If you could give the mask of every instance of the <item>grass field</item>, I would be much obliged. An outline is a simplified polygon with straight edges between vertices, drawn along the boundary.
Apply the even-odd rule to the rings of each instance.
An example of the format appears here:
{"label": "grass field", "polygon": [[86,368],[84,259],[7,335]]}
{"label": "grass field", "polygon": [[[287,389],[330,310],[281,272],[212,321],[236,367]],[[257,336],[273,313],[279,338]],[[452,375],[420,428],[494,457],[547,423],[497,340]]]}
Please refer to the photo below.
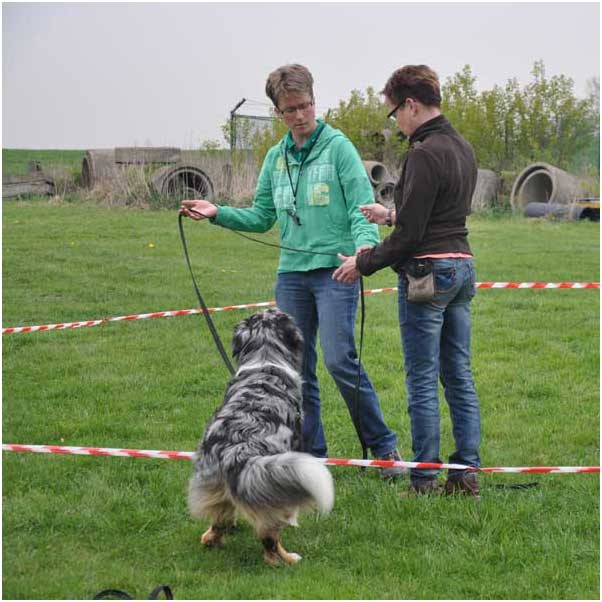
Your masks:
{"label": "grass field", "polygon": [[81,171],[82,162],[85,154],[85,150],[42,150],[20,149],[3,149],[2,154],[2,170],[5,175],[17,175],[27,173],[31,161],[39,162],[43,170],[50,168],[63,167],[75,173]]}
{"label": "grass field", "polygon": [[[327,517],[304,516],[300,528],[284,532],[285,547],[305,557],[298,566],[274,570],[262,563],[259,545],[246,524],[219,550],[202,550],[198,539],[206,526],[187,517],[185,494],[190,467],[183,461],[3,453],[3,599],[85,599],[104,588],[121,588],[142,599],[159,583],[169,584],[179,599],[599,599],[599,475],[490,475],[482,478],[482,500],[439,498],[401,499],[408,482],[382,485],[375,471],[333,467],[336,496],[334,511]],[[220,401],[228,375],[200,316],[106,324],[102,327],[3,336],[3,442],[183,450],[193,450],[209,416]],[[474,373],[482,407],[483,429],[482,457],[484,465],[599,465],[599,290],[480,290],[473,304]],[[3,203],[3,326],[53,323],[197,306],[178,238],[176,212],[109,209],[40,201]],[[471,237],[480,281],[599,281],[599,224],[528,221],[517,216],[471,217]],[[272,300],[277,251],[241,239],[208,223],[185,225],[195,271],[207,303],[214,306]],[[394,293],[370,296],[366,301],[365,364],[379,393],[386,418],[399,435],[401,455],[412,456]],[[325,424],[331,457],[361,457],[351,422],[330,379],[320,364]],[[227,347],[234,324],[251,311],[216,313],[214,319]],[[449,415],[442,401],[442,457],[453,451]],[[366,280],[366,289],[396,285],[393,272],[384,271]],[[539,486],[526,490],[499,489],[495,485],[537,481]]]}

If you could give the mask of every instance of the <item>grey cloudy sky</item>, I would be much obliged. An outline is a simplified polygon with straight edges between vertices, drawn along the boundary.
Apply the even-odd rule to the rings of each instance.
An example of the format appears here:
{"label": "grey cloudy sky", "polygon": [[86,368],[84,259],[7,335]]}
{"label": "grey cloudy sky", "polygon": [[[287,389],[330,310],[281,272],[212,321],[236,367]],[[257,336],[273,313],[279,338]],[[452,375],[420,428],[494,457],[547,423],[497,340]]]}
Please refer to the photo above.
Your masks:
{"label": "grey cloudy sky", "polygon": [[[4,148],[94,148],[142,145],[170,145],[186,148],[198,147],[202,139],[223,139],[220,128],[233,106],[243,97],[266,103],[264,88],[267,73],[284,63],[297,62],[307,65],[313,73],[318,107],[326,109],[349,97],[351,90],[373,86],[379,91],[392,71],[403,64],[427,63],[437,70],[442,81],[470,64],[480,89],[488,89],[515,76],[522,85],[528,82],[534,61],[543,59],[548,76],[563,74],[574,78],[576,95],[585,96],[587,81],[600,73],[600,3],[423,3],[401,3],[3,3],[3,87],[2,144]],[[266,105],[250,103],[249,108],[265,112]]]}

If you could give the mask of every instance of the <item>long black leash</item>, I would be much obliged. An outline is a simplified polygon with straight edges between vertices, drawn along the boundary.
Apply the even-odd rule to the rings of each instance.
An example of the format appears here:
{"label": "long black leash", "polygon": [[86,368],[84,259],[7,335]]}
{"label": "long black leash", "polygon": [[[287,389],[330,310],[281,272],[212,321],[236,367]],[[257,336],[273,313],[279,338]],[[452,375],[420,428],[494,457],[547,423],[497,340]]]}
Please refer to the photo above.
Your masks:
{"label": "long black leash", "polygon": [[220,354],[225,364],[231,375],[234,375],[235,371],[226,352],[211,318],[210,314],[201,294],[192,269],[184,232],[182,218],[183,218],[182,214],[179,214],[178,221],[179,230],[185,257],[192,280],[194,289],[198,300],[203,311],[207,324]]}
{"label": "long black leash", "polygon": [[[361,432],[361,419],[359,409],[359,401],[361,378],[361,361],[363,344],[365,317],[365,310],[363,278],[360,276],[360,302],[361,306],[360,337],[358,357],[358,366],[354,405],[351,414],[353,424],[362,448],[363,460],[368,458],[367,446]],[[201,306],[214,341],[231,375],[235,372],[211,318],[210,314],[201,294],[192,269],[184,232],[182,216],[181,212],[178,216],[179,231],[187,264],[192,280],[195,292]],[[338,256],[334,253],[303,250],[264,241],[244,234],[236,230],[229,230],[241,237],[256,243],[275,248],[316,255]],[[209,218],[205,214],[193,209],[188,208],[188,212],[195,213],[203,218]],[[317,426],[313,438],[317,435]]]}

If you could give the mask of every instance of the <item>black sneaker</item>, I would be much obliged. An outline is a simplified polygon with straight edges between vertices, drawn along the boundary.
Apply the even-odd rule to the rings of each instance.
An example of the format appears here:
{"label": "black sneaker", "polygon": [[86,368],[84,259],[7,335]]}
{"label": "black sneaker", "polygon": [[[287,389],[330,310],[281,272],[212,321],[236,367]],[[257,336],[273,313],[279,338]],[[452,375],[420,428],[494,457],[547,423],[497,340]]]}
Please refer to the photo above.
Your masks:
{"label": "black sneaker", "polygon": [[448,477],[445,483],[445,495],[452,495],[459,494],[472,496],[475,500],[480,500],[480,489],[477,474],[474,472],[467,472],[465,471],[458,476]]}
{"label": "black sneaker", "polygon": [[[393,466],[393,467],[380,468],[380,475],[381,479],[386,480],[391,480],[404,475],[408,474],[408,469],[404,467]],[[379,455],[376,459],[378,460],[391,461],[403,461],[398,451],[394,450],[380,457]]]}

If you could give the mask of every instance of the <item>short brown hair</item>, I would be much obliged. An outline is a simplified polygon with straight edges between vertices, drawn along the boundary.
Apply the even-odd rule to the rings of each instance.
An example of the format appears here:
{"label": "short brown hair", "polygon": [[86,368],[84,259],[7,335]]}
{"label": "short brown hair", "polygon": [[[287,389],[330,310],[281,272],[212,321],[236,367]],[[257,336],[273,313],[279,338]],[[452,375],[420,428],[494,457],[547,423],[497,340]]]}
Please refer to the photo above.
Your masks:
{"label": "short brown hair", "polygon": [[407,65],[393,72],[381,93],[396,104],[402,103],[406,98],[411,97],[425,105],[430,106],[440,107],[441,103],[440,85],[437,73],[426,65]]}
{"label": "short brown hair", "polygon": [[291,92],[300,93],[308,93],[313,98],[313,77],[307,68],[298,64],[289,64],[281,67],[270,73],[267,80],[265,90],[267,95],[272,101],[274,105],[278,108],[278,102],[282,94],[286,94]]}

